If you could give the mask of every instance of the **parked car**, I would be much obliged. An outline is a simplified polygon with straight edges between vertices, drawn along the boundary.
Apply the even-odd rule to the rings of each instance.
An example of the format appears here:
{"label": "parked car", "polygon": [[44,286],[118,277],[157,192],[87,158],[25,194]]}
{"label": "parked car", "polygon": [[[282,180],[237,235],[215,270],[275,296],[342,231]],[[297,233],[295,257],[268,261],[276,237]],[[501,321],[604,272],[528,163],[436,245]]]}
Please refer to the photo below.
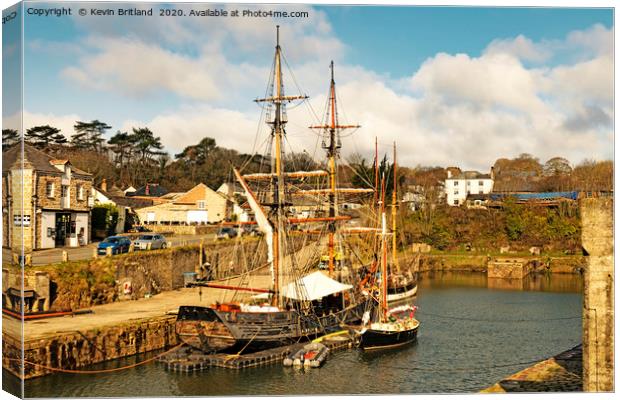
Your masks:
{"label": "parked car", "polygon": [[244,225],[242,229],[242,234],[245,235],[255,236],[264,234],[260,231],[260,230],[257,225]]}
{"label": "parked car", "polygon": [[99,255],[103,255],[107,254],[107,248],[112,248],[112,254],[128,253],[131,242],[128,237],[120,236],[110,236],[100,242],[97,248],[97,252]]}
{"label": "parked car", "polygon": [[131,233],[147,232],[151,232],[151,230],[144,226],[138,225],[134,225],[131,230],[127,231]]}
{"label": "parked car", "polygon": [[134,242],[134,249],[139,250],[145,250],[149,249],[149,243],[150,245],[150,249],[163,249],[167,247],[166,239],[162,235],[158,234],[145,234],[139,236]]}
{"label": "parked car", "polygon": [[217,239],[223,239],[232,238],[236,236],[237,236],[237,230],[233,228],[229,227],[223,227],[225,228],[221,228],[218,230],[216,235]]}

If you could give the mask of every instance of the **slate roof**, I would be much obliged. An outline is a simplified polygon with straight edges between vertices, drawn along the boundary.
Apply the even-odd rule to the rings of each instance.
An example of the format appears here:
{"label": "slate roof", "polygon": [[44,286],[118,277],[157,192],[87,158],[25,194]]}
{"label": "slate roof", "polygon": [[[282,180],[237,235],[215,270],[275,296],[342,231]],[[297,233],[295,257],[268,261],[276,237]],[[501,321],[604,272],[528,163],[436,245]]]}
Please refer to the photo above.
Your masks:
{"label": "slate roof", "polygon": [[[69,162],[68,160],[59,160],[32,146],[24,142],[24,158],[30,162],[36,171],[49,174],[58,175],[62,175],[62,172],[52,164],[56,163],[57,164]],[[2,154],[2,170],[3,174],[9,171],[11,167],[16,161],[22,157],[21,148],[20,144],[16,144]],[[87,177],[91,177],[92,175],[72,165],[71,168],[72,174],[80,175]]]}
{"label": "slate roof", "polygon": [[[139,188],[134,192],[129,192],[125,195],[128,197],[140,196],[141,197],[159,197],[163,196],[168,193],[168,190],[158,184],[150,183],[146,185]],[[148,185],[148,194],[146,193],[147,189]]]}
{"label": "slate roof", "polygon": [[457,175],[453,175],[453,176],[446,179],[450,179],[455,180],[460,179],[491,179],[491,175],[489,174],[483,174],[477,171],[464,171]]}

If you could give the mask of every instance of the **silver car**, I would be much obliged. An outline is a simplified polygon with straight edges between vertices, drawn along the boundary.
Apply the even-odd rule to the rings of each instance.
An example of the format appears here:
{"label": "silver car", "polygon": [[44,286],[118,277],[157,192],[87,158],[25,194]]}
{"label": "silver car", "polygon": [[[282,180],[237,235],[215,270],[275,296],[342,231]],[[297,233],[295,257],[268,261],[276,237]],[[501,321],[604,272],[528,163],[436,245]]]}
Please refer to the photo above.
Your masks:
{"label": "silver car", "polygon": [[158,234],[144,234],[139,236],[137,240],[134,241],[134,250],[139,250],[158,249],[163,249],[167,247],[167,244],[165,239],[162,235]]}

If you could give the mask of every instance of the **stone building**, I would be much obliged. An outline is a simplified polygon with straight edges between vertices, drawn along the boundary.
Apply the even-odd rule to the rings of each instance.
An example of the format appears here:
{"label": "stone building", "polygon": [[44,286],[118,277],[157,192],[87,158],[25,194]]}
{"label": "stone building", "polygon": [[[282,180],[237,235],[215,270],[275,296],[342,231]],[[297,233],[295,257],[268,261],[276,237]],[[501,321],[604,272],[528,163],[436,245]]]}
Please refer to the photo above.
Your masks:
{"label": "stone building", "polygon": [[3,235],[3,247],[12,249],[12,254],[21,254],[23,249],[24,253],[29,253],[33,250],[67,246],[74,247],[87,244],[89,240],[91,227],[90,210],[93,204],[92,191],[93,180],[92,175],[72,166],[68,159],[56,159],[25,143],[23,154],[20,145],[16,145],[3,153],[2,187]]}

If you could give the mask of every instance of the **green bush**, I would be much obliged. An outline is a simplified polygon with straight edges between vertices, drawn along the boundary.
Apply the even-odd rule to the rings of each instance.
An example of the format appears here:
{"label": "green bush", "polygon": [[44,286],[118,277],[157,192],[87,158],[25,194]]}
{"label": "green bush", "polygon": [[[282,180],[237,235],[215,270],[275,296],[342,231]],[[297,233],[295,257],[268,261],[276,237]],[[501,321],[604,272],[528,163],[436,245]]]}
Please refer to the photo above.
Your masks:
{"label": "green bush", "polygon": [[104,230],[106,233],[106,235],[111,235],[115,233],[114,229],[116,226],[118,219],[118,209],[114,205],[108,204],[104,204],[93,207],[91,217],[92,228],[93,234],[97,231]]}

